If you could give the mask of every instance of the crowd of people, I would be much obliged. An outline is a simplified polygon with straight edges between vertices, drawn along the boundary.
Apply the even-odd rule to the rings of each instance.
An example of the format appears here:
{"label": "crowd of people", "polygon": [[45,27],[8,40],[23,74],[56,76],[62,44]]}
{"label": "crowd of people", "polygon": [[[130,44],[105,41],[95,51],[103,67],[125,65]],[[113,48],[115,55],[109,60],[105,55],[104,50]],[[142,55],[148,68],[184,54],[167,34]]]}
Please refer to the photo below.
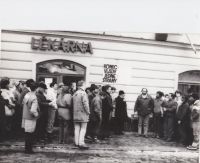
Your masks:
{"label": "crowd of people", "polygon": [[[6,77],[1,79],[0,86],[0,140],[2,141],[6,136],[7,131],[25,132],[25,153],[33,153],[32,147],[34,143],[51,143],[55,135],[53,135],[55,119],[58,118],[59,122],[59,126],[58,143],[63,144],[68,143],[72,134],[74,137],[74,145],[85,150],[89,148],[85,143],[85,139],[89,139],[97,143],[101,141],[112,137],[111,130],[117,135],[124,135],[124,123],[128,121],[127,108],[124,91],[120,90],[117,97],[115,94],[116,88],[109,85],[99,86],[93,84],[87,89],[84,81],[79,81],[75,91],[72,82],[66,85],[63,83],[51,83],[49,89],[43,81],[37,83],[32,79],[25,81],[18,81],[11,84],[10,79]],[[137,98],[134,109],[135,115],[138,115],[138,133],[136,136],[143,136],[148,138],[149,115],[153,114],[153,123],[154,131],[152,137],[164,140],[168,142],[173,141],[178,141],[180,145],[194,150],[198,148],[199,140],[199,114],[200,106],[199,95],[193,91],[186,95],[178,91],[164,95],[164,92],[157,91],[155,99],[150,96],[147,89],[143,87],[141,95]]]}
{"label": "crowd of people", "polygon": [[[152,138],[162,139],[167,142],[176,141],[180,146],[185,147],[190,150],[197,150],[199,147],[199,124],[200,102],[198,93],[190,91],[192,90],[190,88],[187,95],[177,90],[175,93],[164,94],[162,91],[158,91],[155,98],[153,98],[148,94],[148,90],[145,88],[142,89],[142,94],[138,96],[135,104],[134,111],[138,116],[138,132],[137,137],[143,136],[148,139],[147,131],[148,132],[149,121],[150,115],[153,115],[153,133]],[[143,134],[141,133],[143,129]]]}

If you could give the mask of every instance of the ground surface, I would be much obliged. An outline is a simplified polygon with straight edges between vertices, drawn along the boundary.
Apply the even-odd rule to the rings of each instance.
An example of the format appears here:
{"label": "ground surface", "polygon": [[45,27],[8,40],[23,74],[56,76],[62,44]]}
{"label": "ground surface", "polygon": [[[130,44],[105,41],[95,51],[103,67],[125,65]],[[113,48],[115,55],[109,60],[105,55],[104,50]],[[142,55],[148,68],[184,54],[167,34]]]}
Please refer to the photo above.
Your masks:
{"label": "ground surface", "polygon": [[90,145],[90,150],[81,150],[73,146],[73,138],[69,144],[61,145],[57,144],[56,138],[53,143],[44,145],[41,144],[35,145],[34,149],[35,153],[31,155],[23,153],[24,149],[24,144],[23,139],[12,140],[6,141],[0,144],[0,162],[6,163],[9,162],[49,162],[89,162],[93,163],[104,162],[116,162],[147,163],[151,162],[156,163],[160,163],[164,162],[169,163],[181,162],[186,163],[197,163],[199,159],[198,160],[199,151],[189,151],[185,148],[179,146],[173,142],[168,143],[162,140],[153,138],[135,137],[136,133],[128,132],[124,135],[116,136],[115,134],[113,138],[100,142],[102,143],[93,143],[89,141],[85,142]]}

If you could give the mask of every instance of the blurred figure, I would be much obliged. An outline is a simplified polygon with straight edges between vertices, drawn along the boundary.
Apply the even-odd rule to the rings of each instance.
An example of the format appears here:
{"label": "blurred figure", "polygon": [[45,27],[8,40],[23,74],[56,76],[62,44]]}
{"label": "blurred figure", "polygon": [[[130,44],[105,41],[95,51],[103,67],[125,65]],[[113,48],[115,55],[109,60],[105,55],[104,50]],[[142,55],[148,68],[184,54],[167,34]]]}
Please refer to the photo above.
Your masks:
{"label": "blurred figure", "polygon": [[91,103],[90,109],[90,113],[91,129],[91,134],[93,141],[98,142],[99,142],[97,138],[99,135],[100,125],[102,117],[102,100],[106,98],[106,93],[104,92],[100,92],[98,96],[97,94],[93,99]]}
{"label": "blurred figure", "polygon": [[164,140],[166,140],[168,142],[172,141],[172,137],[174,124],[174,118],[177,107],[178,104],[174,101],[175,96],[174,95],[173,93],[169,93],[168,95],[169,99],[164,101],[163,105],[162,105],[164,112]]}
{"label": "blurred figure", "polygon": [[58,109],[57,106],[56,102],[57,98],[56,100],[57,94],[57,88],[58,88],[56,83],[52,82],[50,85],[50,87],[47,91],[47,93],[46,98],[49,103],[51,103],[52,106],[50,107],[48,107],[48,113],[47,128],[46,127],[47,131],[48,142],[51,143],[53,138],[53,134],[52,136],[54,123],[55,122],[56,110]]}
{"label": "blurred figure", "polygon": [[75,145],[80,147],[78,148],[81,148],[88,149],[89,147],[85,145],[84,139],[86,131],[88,120],[89,122],[89,116],[90,112],[88,99],[87,95],[85,91],[85,82],[83,81],[79,81],[77,85],[78,85],[79,88],[78,91],[76,91],[73,97],[73,114],[75,130]]}
{"label": "blurred figure", "polygon": [[69,88],[68,86],[64,86],[61,93],[59,95],[57,101],[58,108],[59,124],[59,144],[64,144],[68,142],[69,142],[70,137],[69,132],[69,120],[71,119],[72,103],[72,94],[71,96]]}
{"label": "blurred figure", "polygon": [[103,141],[104,140],[108,138],[111,138],[112,136],[110,134],[110,115],[111,111],[113,111],[112,99],[110,93],[111,95],[111,87],[110,85],[106,85],[102,87],[102,91],[106,93],[106,98],[102,100],[102,120],[100,130],[100,135]]}
{"label": "blurred figure", "polygon": [[58,84],[57,97],[58,97],[60,93],[61,93],[63,88],[64,88],[64,82],[63,84],[62,82]]}
{"label": "blurred figure", "polygon": [[156,94],[156,98],[154,99],[154,103],[153,118],[153,123],[154,133],[152,137],[154,138],[158,138],[158,140],[161,136],[162,135],[161,130],[161,117],[163,117],[163,107],[162,109],[163,99],[162,101],[163,93],[159,91]]}
{"label": "blurred figure", "polygon": [[138,135],[136,135],[137,137],[142,136],[142,125],[144,125],[144,134],[145,138],[148,138],[148,134],[147,136],[149,122],[150,114],[153,112],[154,104],[153,98],[149,95],[148,94],[148,90],[146,88],[142,88],[141,93],[142,91],[142,94],[138,96],[138,97],[135,104],[134,111],[134,112],[138,114],[139,118],[138,127]]}
{"label": "blurred figure", "polygon": [[115,129],[116,124],[114,123],[116,123],[115,118],[115,104],[116,94],[115,96],[116,88],[115,87],[111,87],[111,96],[112,100],[113,110],[110,115],[110,130],[115,132],[116,128]]}
{"label": "blurred figure", "polygon": [[45,130],[47,126],[48,112],[48,108],[53,106],[52,105],[52,104],[47,101],[45,96],[44,95],[45,90],[47,90],[47,88],[46,84],[45,84],[41,82],[39,85],[39,86],[36,93],[37,98],[40,110],[40,116],[38,120],[37,119],[36,133],[36,137],[38,142],[40,142],[44,143],[45,141],[45,131],[47,130]]}
{"label": "blurred figure", "polygon": [[193,98],[193,103],[191,117],[190,117],[192,121],[193,133],[194,139],[192,145],[189,145],[187,148],[187,149],[192,150],[197,150],[199,147],[199,127],[200,129],[199,122],[200,106],[200,102],[198,93],[194,93],[190,96]]}
{"label": "blurred figure", "polygon": [[32,146],[33,148],[34,137],[34,133],[36,126],[37,119],[39,116],[39,110],[38,101],[36,95],[36,90],[38,86],[39,85],[35,82],[32,82],[30,85],[31,92],[28,92],[25,96],[23,102],[24,104],[23,109],[23,113],[22,126],[25,130],[26,135],[25,146],[25,153],[31,154],[32,152],[33,154]]}
{"label": "blurred figure", "polygon": [[124,91],[120,90],[119,92],[119,96],[115,99],[116,103],[115,115],[116,125],[116,132],[115,134],[119,135],[124,134],[124,122],[126,122],[128,118],[127,113],[127,105],[125,99],[124,100],[125,95]]}
{"label": "blurred figure", "polygon": [[188,97],[186,96],[182,96],[182,103],[179,108],[177,112],[176,117],[178,121],[178,127],[179,131],[180,139],[179,141],[180,145],[185,147],[186,146],[187,132],[189,121],[190,108],[188,102]]}
{"label": "blurred figure", "polygon": [[85,91],[88,95],[90,92],[90,87],[87,87]]}

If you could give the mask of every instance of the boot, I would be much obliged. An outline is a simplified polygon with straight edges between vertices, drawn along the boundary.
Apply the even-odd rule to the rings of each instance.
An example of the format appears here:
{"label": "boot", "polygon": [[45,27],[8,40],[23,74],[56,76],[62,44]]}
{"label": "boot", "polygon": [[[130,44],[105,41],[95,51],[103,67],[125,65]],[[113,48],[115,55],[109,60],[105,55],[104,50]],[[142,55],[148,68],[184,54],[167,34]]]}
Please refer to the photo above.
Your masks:
{"label": "boot", "polygon": [[52,143],[52,134],[50,133],[47,134],[48,142],[48,143]]}

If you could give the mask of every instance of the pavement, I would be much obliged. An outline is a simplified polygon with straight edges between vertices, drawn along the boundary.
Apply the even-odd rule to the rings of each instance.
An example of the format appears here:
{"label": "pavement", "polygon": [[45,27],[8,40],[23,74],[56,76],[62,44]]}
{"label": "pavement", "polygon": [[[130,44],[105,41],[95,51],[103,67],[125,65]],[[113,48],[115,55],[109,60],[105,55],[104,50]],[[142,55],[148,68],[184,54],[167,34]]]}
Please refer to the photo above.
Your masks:
{"label": "pavement", "polygon": [[[90,140],[86,140],[86,143],[90,146],[89,150],[82,150],[74,146],[74,142],[71,136],[69,144],[57,144],[58,140],[55,138],[52,144],[38,144],[34,146],[35,154],[30,155],[24,153],[24,142],[23,138],[10,140],[0,143],[0,162],[6,163],[9,162],[73,162],[90,162],[94,163],[99,162],[136,162],[140,163],[159,162],[157,163],[166,162],[173,163],[177,162],[190,163],[195,163],[199,162],[199,150],[195,151],[190,151],[185,148],[180,146],[174,142],[166,142],[160,139],[153,138],[135,137],[136,132],[127,132],[123,135],[113,135],[113,138],[101,141],[100,143],[94,143]],[[151,134],[149,132],[149,137]]]}

